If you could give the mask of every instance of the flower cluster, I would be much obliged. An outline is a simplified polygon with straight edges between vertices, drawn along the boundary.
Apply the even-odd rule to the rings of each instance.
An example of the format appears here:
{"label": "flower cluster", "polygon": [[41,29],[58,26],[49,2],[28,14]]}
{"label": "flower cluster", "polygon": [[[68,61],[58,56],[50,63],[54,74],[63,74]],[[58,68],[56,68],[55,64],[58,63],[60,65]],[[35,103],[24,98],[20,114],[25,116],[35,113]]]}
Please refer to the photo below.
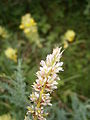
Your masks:
{"label": "flower cluster", "polygon": [[75,35],[75,32],[72,30],[68,30],[64,35],[63,40],[64,38],[64,43],[63,41],[64,45],[64,48],[67,48],[69,44],[67,43],[70,42],[70,43],[74,41],[76,33]]}
{"label": "flower cluster", "polygon": [[15,62],[17,62],[17,50],[12,48],[7,48],[5,51],[5,53],[6,57],[14,61]]}
{"label": "flower cluster", "polygon": [[19,27],[19,28],[23,30],[25,35],[27,38],[31,43],[34,42],[39,46],[37,47],[41,47],[41,42],[40,44],[38,32],[37,25],[35,21],[31,16],[30,14],[25,14],[27,15],[22,16],[21,23]]}
{"label": "flower cluster", "polygon": [[4,39],[6,39],[10,36],[9,35],[7,31],[4,27],[0,26],[0,36]]}
{"label": "flower cluster", "polygon": [[33,18],[32,18],[30,14],[26,14],[26,15],[22,17],[21,25],[20,26],[19,25],[20,29],[23,29],[25,34],[30,34],[32,32],[37,32],[37,28],[36,23]]}
{"label": "flower cluster", "polygon": [[63,63],[64,62],[60,62],[60,59],[62,55],[61,48],[56,47],[58,48],[54,49],[52,54],[48,55],[47,54],[46,61],[41,60],[40,65],[41,65],[40,70],[36,73],[37,77],[36,82],[33,83],[32,88],[33,86],[33,91],[31,95],[30,94],[30,98],[31,102],[35,103],[30,106],[28,106],[28,110],[27,114],[30,114],[28,113],[32,114],[34,120],[46,120],[45,115],[46,117],[47,113],[44,113],[44,107],[48,105],[53,105],[50,103],[51,99],[50,95],[53,91],[53,90],[57,89],[57,84],[58,84],[57,80],[61,80],[60,79],[57,73],[59,73],[59,71],[63,71],[62,67]]}

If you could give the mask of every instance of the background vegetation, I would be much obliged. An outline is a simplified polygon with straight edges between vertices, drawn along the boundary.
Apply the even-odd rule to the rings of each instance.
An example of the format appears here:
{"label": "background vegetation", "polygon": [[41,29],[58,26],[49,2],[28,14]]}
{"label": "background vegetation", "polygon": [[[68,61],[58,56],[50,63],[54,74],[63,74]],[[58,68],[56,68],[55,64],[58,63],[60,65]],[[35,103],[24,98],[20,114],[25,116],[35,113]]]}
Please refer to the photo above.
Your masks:
{"label": "background vegetation", "polygon": [[[64,62],[64,72],[60,73],[61,80],[58,86],[58,90],[52,94],[52,100],[53,106],[50,108],[46,108],[49,112],[49,117],[46,119],[51,120],[89,120],[90,118],[90,73],[89,75],[90,67],[90,10],[90,0],[44,0],[46,1],[40,0],[14,0],[16,1],[10,0],[0,0],[0,58],[0,116],[0,120],[13,120],[11,119],[19,120],[23,120],[26,112],[26,107],[29,103],[28,97],[31,92],[31,86],[33,82],[36,78],[35,74],[39,67],[39,63],[41,59],[45,59],[46,55],[52,51],[55,46],[62,46],[65,50],[62,59]],[[36,39],[33,33],[31,38],[28,38],[19,27],[21,23],[22,16],[30,12],[32,18],[35,20],[37,27],[37,32]],[[75,38],[71,42],[67,42],[67,47],[65,47],[65,43],[64,35],[68,30],[72,30],[75,34]],[[15,54],[17,54],[19,59],[18,63],[14,58],[8,58],[5,52],[8,48],[12,48],[16,50]],[[40,43],[40,45],[37,44],[37,38]],[[31,39],[34,38],[34,42],[31,42]]]}

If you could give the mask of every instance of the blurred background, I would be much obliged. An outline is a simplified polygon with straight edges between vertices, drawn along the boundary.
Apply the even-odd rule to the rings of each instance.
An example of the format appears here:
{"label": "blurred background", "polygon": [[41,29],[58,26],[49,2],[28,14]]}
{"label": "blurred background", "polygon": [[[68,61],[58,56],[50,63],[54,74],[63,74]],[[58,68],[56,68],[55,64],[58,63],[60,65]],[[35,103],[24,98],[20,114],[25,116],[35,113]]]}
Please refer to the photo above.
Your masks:
{"label": "blurred background", "polygon": [[64,52],[61,60],[64,62],[63,69],[64,67],[64,71],[59,74],[61,80],[58,85],[58,89],[52,94],[52,102],[53,106],[48,108],[49,114],[46,120],[90,120],[90,72],[89,74],[90,68],[90,0],[44,0],[46,1],[40,0],[0,0],[0,120],[23,120],[26,112],[26,108],[29,103],[29,95],[32,91],[31,84],[35,81],[36,77],[36,73],[39,69],[39,64],[42,59],[46,60],[45,59],[46,55],[52,52],[52,49],[58,46],[63,48]]}

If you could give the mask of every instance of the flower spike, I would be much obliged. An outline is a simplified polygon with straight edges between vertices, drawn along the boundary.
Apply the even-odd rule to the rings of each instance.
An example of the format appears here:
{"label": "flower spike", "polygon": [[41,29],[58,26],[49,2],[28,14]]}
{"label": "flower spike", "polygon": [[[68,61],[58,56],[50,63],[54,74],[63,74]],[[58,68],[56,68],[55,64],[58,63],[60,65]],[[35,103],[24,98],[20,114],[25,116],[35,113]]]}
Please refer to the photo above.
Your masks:
{"label": "flower spike", "polygon": [[53,91],[53,90],[57,89],[57,84],[58,84],[57,80],[61,80],[60,79],[58,75],[59,71],[63,71],[62,64],[63,66],[63,62],[60,62],[60,58],[62,57],[63,50],[62,52],[60,47],[59,49],[58,47],[54,49],[53,48],[53,53],[48,55],[47,54],[46,61],[42,60],[41,59],[40,65],[40,69],[36,74],[37,77],[36,82],[33,83],[32,88],[33,86],[33,91],[31,95],[30,94],[30,99],[33,104],[32,106],[28,106],[28,110],[27,114],[31,113],[30,114],[32,115],[33,119],[34,120],[46,120],[45,115],[46,117],[47,113],[44,113],[44,107],[48,105],[52,106],[51,105],[53,104],[50,103],[51,99],[50,95]]}

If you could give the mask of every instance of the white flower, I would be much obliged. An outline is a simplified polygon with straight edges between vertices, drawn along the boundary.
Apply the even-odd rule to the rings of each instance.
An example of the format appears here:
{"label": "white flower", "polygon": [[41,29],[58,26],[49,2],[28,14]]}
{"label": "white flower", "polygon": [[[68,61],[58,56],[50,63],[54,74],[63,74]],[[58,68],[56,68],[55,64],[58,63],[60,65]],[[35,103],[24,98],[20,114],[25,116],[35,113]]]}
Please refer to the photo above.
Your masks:
{"label": "white flower", "polygon": [[31,101],[35,101],[39,98],[39,94],[37,92],[33,92],[30,96]]}
{"label": "white flower", "polygon": [[[46,61],[42,60],[41,59],[40,66],[41,64],[40,69],[36,74],[37,77],[36,82],[33,83],[32,88],[33,86],[33,91],[31,95],[30,94],[30,99],[33,103],[34,101],[34,103],[33,107],[31,105],[31,109],[30,108],[29,106],[29,111],[28,111],[30,114],[30,110],[31,110],[32,117],[36,119],[35,120],[39,119],[37,120],[47,120],[44,117],[44,108],[42,107],[49,105],[53,105],[49,102],[51,101],[50,93],[55,89],[57,89],[57,86],[58,82],[56,81],[60,80],[60,79],[57,73],[59,73],[59,71],[63,71],[62,64],[63,66],[63,62],[60,62],[60,59],[62,55],[61,48],[56,47],[58,48],[54,49],[52,54],[48,55],[47,54]],[[32,107],[34,109],[32,110]],[[33,111],[34,111],[33,113],[32,111]]]}

